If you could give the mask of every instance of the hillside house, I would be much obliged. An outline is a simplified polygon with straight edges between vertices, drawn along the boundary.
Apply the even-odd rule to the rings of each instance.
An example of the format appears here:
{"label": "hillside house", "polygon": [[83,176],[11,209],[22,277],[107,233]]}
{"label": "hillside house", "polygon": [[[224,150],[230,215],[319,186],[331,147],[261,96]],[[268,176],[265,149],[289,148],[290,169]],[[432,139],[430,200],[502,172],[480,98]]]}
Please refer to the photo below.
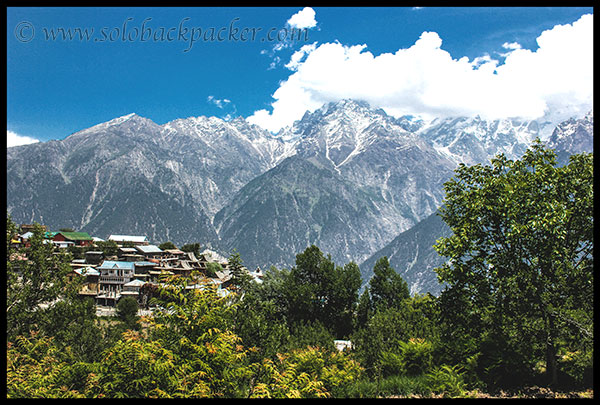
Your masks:
{"label": "hillside house", "polygon": [[59,232],[51,239],[55,242],[72,242],[76,246],[91,246],[93,243],[93,239],[88,233],[84,232]]}
{"label": "hillside house", "polygon": [[138,279],[134,279],[124,284],[121,292],[121,296],[131,296],[135,298],[138,300],[140,292],[140,288],[145,284],[145,282]]}
{"label": "hillside house", "polygon": [[158,265],[158,263],[154,261],[135,261],[134,264],[134,276],[135,278],[146,282],[152,280],[152,273]]}
{"label": "hillside house", "polygon": [[135,246],[146,245],[150,244],[149,243],[146,236],[119,235],[110,235],[108,239],[110,241],[115,241],[118,245],[122,246],[125,244],[132,244]]}
{"label": "hillside house", "polygon": [[82,277],[83,279],[82,285],[79,291],[79,295],[91,297],[96,297],[99,292],[99,280],[100,272],[91,266],[87,266],[74,269],[70,276],[71,278],[78,277]]}
{"label": "hillside house", "polygon": [[118,300],[121,296],[121,292],[123,289],[123,285],[127,283],[133,279],[135,273],[134,262],[114,261],[105,260],[101,265],[96,268],[100,273],[99,282],[99,292],[97,296],[97,302],[101,303],[104,305],[115,305]]}
{"label": "hillside house", "polygon": [[117,254],[120,261],[125,261],[132,262],[144,260],[144,256],[138,253],[137,249],[133,247],[120,247],[118,250]]}
{"label": "hillside house", "polygon": [[161,258],[164,254],[163,250],[158,247],[159,246],[153,245],[144,245],[140,246],[136,246],[135,248],[137,252],[143,256],[144,260],[151,259],[157,259]]}

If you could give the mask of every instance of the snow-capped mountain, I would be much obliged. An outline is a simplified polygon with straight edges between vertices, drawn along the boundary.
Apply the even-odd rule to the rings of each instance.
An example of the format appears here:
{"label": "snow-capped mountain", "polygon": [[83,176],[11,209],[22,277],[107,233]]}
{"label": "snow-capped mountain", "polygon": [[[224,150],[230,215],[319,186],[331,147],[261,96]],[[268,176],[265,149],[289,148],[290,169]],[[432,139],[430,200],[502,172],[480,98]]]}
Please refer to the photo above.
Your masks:
{"label": "snow-capped mountain", "polygon": [[[361,263],[396,241],[396,249],[410,249],[411,229],[419,230],[419,251],[393,255],[415,263],[411,266],[413,289],[430,288],[433,275],[420,264],[431,263],[427,245],[433,236],[423,232],[437,226],[415,226],[435,213],[443,199],[443,184],[452,174],[458,163],[484,163],[499,152],[518,159],[531,140],[547,129],[533,121],[502,120],[494,121],[466,117],[439,119],[428,122],[412,117],[395,118],[360,101],[343,100],[306,113],[302,119],[274,135],[240,117],[229,121],[213,117],[188,117],[160,125],[136,114],[128,114],[75,133],[61,140],[7,148],[7,211],[17,223],[41,222],[53,229],[69,227],[104,238],[111,234],[143,234],[156,244],[169,240],[177,244],[198,242],[227,256],[234,249],[238,249],[247,267],[294,266],[295,255],[314,243],[341,265],[350,261]],[[557,127],[547,142],[566,153],[592,148],[593,117],[591,113],[582,119],[566,121]],[[397,261],[396,270],[406,271],[406,261]]]}
{"label": "snow-capped mountain", "polygon": [[593,114],[591,110],[583,117],[579,119],[572,118],[559,124],[554,130],[547,143],[547,145],[557,151],[558,161],[563,164],[567,163],[569,155],[574,153],[593,152]]}
{"label": "snow-capped mountain", "polygon": [[372,109],[365,103],[348,100],[330,103],[311,113],[307,113],[281,136],[295,140],[296,153],[243,187],[230,204],[216,215],[215,224],[228,249],[236,248],[251,264],[267,265],[265,249],[272,249],[270,265],[291,266],[296,254],[312,244],[318,245],[338,262],[361,261],[401,232],[406,230],[437,209],[443,197],[442,185],[451,175],[454,164],[413,133],[407,131],[398,121],[379,110]]}
{"label": "snow-capped mountain", "polygon": [[[408,230],[400,234],[384,247],[360,264],[364,283],[368,282],[373,273],[373,267],[377,259],[383,256],[387,256],[391,265],[408,283],[412,293],[419,293],[430,292],[436,295],[442,290],[442,286],[437,282],[437,277],[433,270],[444,262],[445,258],[438,255],[432,247],[438,238],[451,235],[450,230],[438,215],[434,213]],[[591,111],[582,118],[573,118],[558,124],[546,144],[556,151],[558,164],[564,164],[568,162],[568,157],[574,153],[593,152],[593,116]],[[493,145],[494,137],[487,133],[483,138],[490,137]],[[509,156],[514,159],[521,156]]]}
{"label": "snow-capped mountain", "polygon": [[473,164],[487,162],[498,153],[502,153],[512,159],[517,159],[522,155],[533,140],[541,135],[540,124],[536,121],[527,121],[512,119],[485,120],[478,117],[464,117],[436,119],[418,129],[417,134],[432,144],[437,151],[443,154],[456,163]]}

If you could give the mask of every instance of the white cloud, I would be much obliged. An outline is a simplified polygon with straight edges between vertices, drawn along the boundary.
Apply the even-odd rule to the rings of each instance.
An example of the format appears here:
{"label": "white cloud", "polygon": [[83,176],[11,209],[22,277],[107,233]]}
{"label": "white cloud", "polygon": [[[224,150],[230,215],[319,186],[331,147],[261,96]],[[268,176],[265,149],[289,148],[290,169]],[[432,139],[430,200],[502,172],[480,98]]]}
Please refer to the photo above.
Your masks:
{"label": "white cloud", "polygon": [[291,56],[289,63],[284,66],[290,70],[296,71],[302,60],[302,59],[316,49],[316,41],[315,43],[302,46],[302,47]]}
{"label": "white cloud", "polygon": [[503,48],[513,50],[517,49],[521,49],[522,48],[521,45],[516,42],[511,43],[505,42],[502,46]]}
{"label": "white cloud", "polygon": [[25,136],[20,135],[12,131],[8,130],[7,131],[7,147],[11,147],[16,146],[30,144],[40,142],[40,141],[31,137]]}
{"label": "white cloud", "polygon": [[267,55],[272,59],[268,69],[269,70],[275,69],[280,65],[281,59],[276,53],[293,47],[299,38],[304,38],[306,34],[302,32],[315,27],[316,27],[317,23],[315,19],[316,12],[311,7],[305,7],[287,20],[286,25],[280,32],[286,34],[280,39],[271,47],[271,50],[264,49],[259,52],[263,55]]}
{"label": "white cloud", "polygon": [[207,98],[207,102],[211,103],[218,107],[218,108],[223,109],[225,105],[230,103],[231,101],[228,99],[218,99],[211,95],[210,94]]}
{"label": "white cloud", "polygon": [[287,22],[287,24],[294,28],[302,29],[307,28],[311,28],[315,27],[317,23],[315,19],[316,12],[310,7],[305,7],[305,8],[293,15]]}
{"label": "white cloud", "polygon": [[537,39],[538,49],[534,51],[524,49],[517,43],[505,43],[503,47],[507,51],[501,64],[486,54],[470,61],[466,56],[456,60],[442,48],[442,40],[436,32],[423,32],[415,44],[408,48],[376,56],[366,50],[366,45],[345,46],[337,42],[333,43],[306,45],[293,54],[286,67],[293,72],[273,94],[272,111],[262,110],[256,112],[247,120],[274,132],[300,118],[306,110],[312,111],[327,102],[348,98],[362,99],[394,116],[409,114],[425,117],[462,115],[469,116],[479,115],[486,118],[520,117],[532,119],[541,117],[551,109],[576,114],[590,110],[592,103],[593,73],[593,15],[585,15],[572,24],[558,25],[540,34]]}

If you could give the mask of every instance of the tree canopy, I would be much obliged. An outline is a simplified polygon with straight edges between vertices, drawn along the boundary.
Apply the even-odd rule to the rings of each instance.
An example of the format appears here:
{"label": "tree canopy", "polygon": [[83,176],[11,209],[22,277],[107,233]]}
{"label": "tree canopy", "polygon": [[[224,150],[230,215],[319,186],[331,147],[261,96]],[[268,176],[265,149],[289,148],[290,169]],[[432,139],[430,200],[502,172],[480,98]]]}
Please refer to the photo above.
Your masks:
{"label": "tree canopy", "polygon": [[448,324],[446,339],[464,343],[464,350],[480,351],[482,364],[502,375],[520,378],[541,358],[545,358],[549,381],[557,382],[556,356],[559,343],[592,342],[593,286],[593,160],[591,154],[573,155],[566,166],[556,166],[555,153],[536,141],[520,160],[512,161],[499,154],[489,165],[459,166],[454,177],[445,184],[446,197],[440,214],[454,233],[449,237],[439,239],[435,249],[449,260],[436,270],[440,281],[448,284],[440,298],[444,316]]}

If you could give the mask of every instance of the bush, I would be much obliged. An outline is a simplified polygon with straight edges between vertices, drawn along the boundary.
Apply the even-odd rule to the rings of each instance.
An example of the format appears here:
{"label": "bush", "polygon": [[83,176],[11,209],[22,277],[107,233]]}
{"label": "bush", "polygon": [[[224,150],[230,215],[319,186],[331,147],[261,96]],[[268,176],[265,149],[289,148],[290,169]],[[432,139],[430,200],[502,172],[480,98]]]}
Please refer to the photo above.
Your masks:
{"label": "bush", "polygon": [[379,395],[383,397],[396,396],[408,397],[413,396],[426,396],[430,395],[431,391],[427,383],[427,377],[423,375],[419,376],[396,375],[383,380],[380,384]]}
{"label": "bush", "polygon": [[432,353],[433,351],[433,345],[423,339],[416,339],[412,338],[407,342],[400,342],[401,354],[401,360],[404,373],[408,375],[419,375],[428,371],[431,367],[433,359]]}
{"label": "bush", "polygon": [[583,387],[590,387],[593,383],[593,351],[583,351],[579,350],[573,351],[563,350],[559,351],[558,366],[559,370],[571,378],[567,378],[563,377],[563,382],[568,379],[572,379],[576,385]]}
{"label": "bush", "polygon": [[139,329],[138,322],[138,314],[139,306],[136,299],[132,297],[122,297],[118,302],[116,308],[116,312],[119,319],[125,324],[127,328],[135,330]]}
{"label": "bush", "polygon": [[447,365],[443,365],[436,368],[426,375],[428,388],[434,393],[450,397],[461,397],[465,396],[466,390],[466,385],[463,379],[462,373],[458,371],[459,367],[457,366],[452,367]]}
{"label": "bush", "polygon": [[404,369],[404,365],[401,356],[395,353],[391,352],[381,352],[380,362],[381,370],[382,377],[386,378],[392,376],[402,374]]}

